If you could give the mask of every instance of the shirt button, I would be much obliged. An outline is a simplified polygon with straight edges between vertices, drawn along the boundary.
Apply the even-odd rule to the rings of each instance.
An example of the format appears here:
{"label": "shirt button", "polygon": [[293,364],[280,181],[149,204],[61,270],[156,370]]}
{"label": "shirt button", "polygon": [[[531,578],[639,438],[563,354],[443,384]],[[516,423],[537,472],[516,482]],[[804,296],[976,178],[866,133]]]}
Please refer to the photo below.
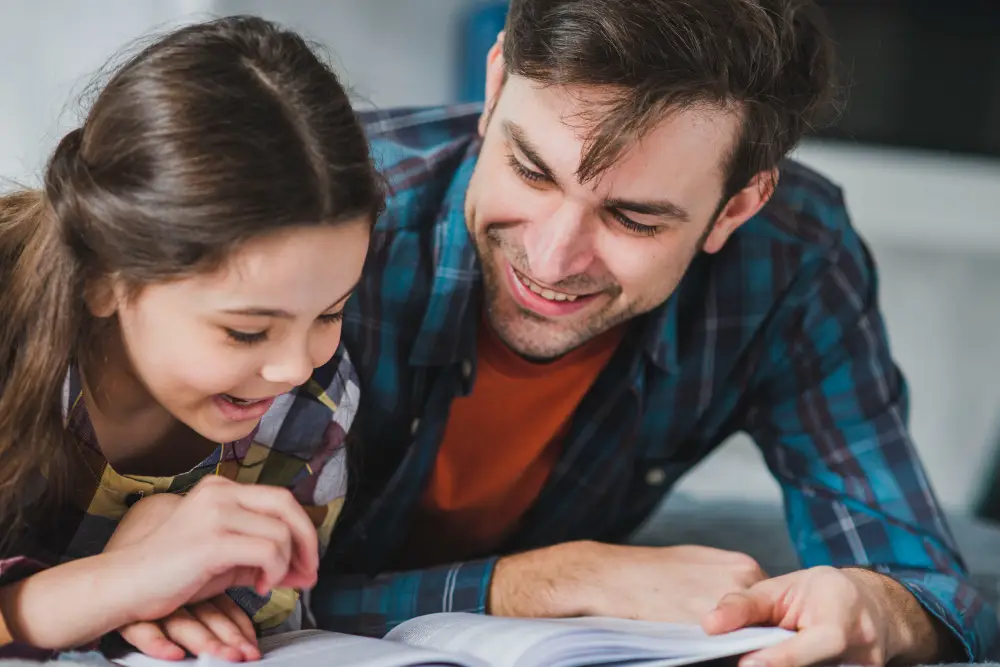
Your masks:
{"label": "shirt button", "polygon": [[666,481],[666,472],[661,468],[650,468],[645,475],[645,481],[648,486],[660,486]]}
{"label": "shirt button", "polygon": [[469,379],[472,374],[472,362],[467,359],[462,361],[461,366],[461,371],[462,375],[465,379]]}
{"label": "shirt button", "polygon": [[411,435],[415,435],[419,429],[420,423],[420,418],[415,418],[411,424]]}

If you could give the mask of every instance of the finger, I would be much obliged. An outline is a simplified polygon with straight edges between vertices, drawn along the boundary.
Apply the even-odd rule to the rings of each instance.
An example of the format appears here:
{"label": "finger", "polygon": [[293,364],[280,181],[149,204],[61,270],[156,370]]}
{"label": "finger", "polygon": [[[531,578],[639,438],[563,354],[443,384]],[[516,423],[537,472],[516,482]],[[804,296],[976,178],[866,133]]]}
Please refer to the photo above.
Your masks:
{"label": "finger", "polygon": [[185,609],[180,609],[161,621],[161,625],[164,632],[170,640],[182,646],[194,655],[208,654],[232,662],[243,661],[243,653],[239,648],[225,644],[209,627]]}
{"label": "finger", "polygon": [[139,622],[123,627],[118,631],[122,638],[140,652],[153,658],[162,660],[175,661],[181,660],[186,657],[185,650],[180,646],[170,641],[165,635],[157,623],[153,622]]}
{"label": "finger", "polygon": [[766,590],[761,590],[756,587],[748,590],[731,593],[723,597],[715,608],[702,618],[702,626],[707,634],[720,634],[751,626],[764,625],[775,625],[781,620],[775,618],[777,614],[775,601],[768,595]]}
{"label": "finger", "polygon": [[[315,585],[319,556],[318,537],[314,526],[305,511],[288,490],[275,486],[238,484],[227,480],[209,484],[203,480],[192,494],[192,498],[203,497],[202,503],[206,503],[217,511],[222,507],[226,507],[224,515],[227,519],[235,513],[229,510],[233,504],[258,516],[266,515],[284,523],[291,534],[292,557],[290,569],[296,574],[284,585],[299,588]],[[271,587],[277,583],[272,581]]]}
{"label": "finger", "polygon": [[252,622],[245,612],[226,595],[222,595],[205,602],[189,608],[194,617],[214,633],[224,644],[237,648],[245,660],[256,660],[260,658],[260,653],[257,647],[256,637]]}
{"label": "finger", "polygon": [[775,646],[746,655],[739,662],[739,667],[798,667],[829,662],[843,655],[849,649],[845,631],[837,625],[824,625],[802,630],[793,637]]}
{"label": "finger", "polygon": [[245,639],[252,644],[256,646],[257,642],[256,630],[250,617],[234,600],[227,595],[221,595],[212,599],[213,604],[223,613],[229,617],[237,627]]}
{"label": "finger", "polygon": [[319,548],[317,531],[309,517],[291,493],[282,488],[263,486],[239,485],[241,487],[238,499],[239,504],[249,510],[267,514],[285,522],[291,531],[294,548],[292,561],[295,570],[309,576],[311,580],[310,587],[315,581],[315,575],[319,565]]}
{"label": "finger", "polygon": [[281,546],[270,540],[235,534],[225,534],[204,545],[204,552],[207,562],[204,567],[216,576],[235,570],[243,576],[256,570],[264,573],[253,582],[232,582],[229,587],[243,585],[255,585],[258,594],[265,595],[284,580],[289,570],[289,555]]}
{"label": "finger", "polygon": [[[281,558],[291,566],[294,548],[292,532],[290,526],[285,522],[272,516],[252,511],[239,506],[226,512],[221,527],[231,533],[269,541],[276,545],[281,550]],[[279,585],[279,581],[271,581],[271,586]],[[287,577],[287,572],[282,574]]]}

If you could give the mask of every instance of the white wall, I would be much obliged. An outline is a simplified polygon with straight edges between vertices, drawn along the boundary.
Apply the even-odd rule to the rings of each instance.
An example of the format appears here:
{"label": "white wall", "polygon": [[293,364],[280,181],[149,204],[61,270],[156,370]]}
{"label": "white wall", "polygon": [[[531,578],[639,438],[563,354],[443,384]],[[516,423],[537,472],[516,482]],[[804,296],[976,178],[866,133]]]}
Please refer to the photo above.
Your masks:
{"label": "white wall", "polygon": [[464,13],[476,4],[477,0],[286,0],[279,2],[264,0],[215,0],[216,11],[224,14],[254,13],[282,23],[325,44],[339,69],[363,104],[370,103],[377,106],[420,105],[436,104],[452,99],[454,92],[453,74],[458,35]]}
{"label": "white wall", "polygon": [[79,124],[77,98],[108,59],[125,45],[150,32],[166,29],[181,22],[205,16],[212,6],[211,0],[101,0],[97,2],[78,2],[74,0],[3,0],[0,4],[0,177],[30,183],[35,182],[47,157],[63,134]]}
{"label": "white wall", "polygon": [[[914,436],[937,489],[945,504],[959,509],[972,500],[992,447],[1000,442],[1000,251],[1000,221],[992,198],[993,184],[1000,184],[1000,162],[856,147],[846,150],[810,143],[800,156],[847,186],[848,201],[858,227],[869,238],[881,267],[883,304],[896,356],[912,383]],[[202,12],[257,13],[285,23],[328,45],[336,63],[359,95],[380,106],[443,103],[452,99],[456,37],[462,15],[476,0],[187,0],[106,0],[89,4],[58,0],[4,0],[0,12],[0,175],[22,179],[35,172],[60,135],[74,123],[72,106],[64,113],[65,105],[109,55],[121,45],[161,24],[205,16]],[[751,445],[740,439],[723,449],[681,486],[698,495],[738,494],[748,498],[777,498],[777,491]]]}

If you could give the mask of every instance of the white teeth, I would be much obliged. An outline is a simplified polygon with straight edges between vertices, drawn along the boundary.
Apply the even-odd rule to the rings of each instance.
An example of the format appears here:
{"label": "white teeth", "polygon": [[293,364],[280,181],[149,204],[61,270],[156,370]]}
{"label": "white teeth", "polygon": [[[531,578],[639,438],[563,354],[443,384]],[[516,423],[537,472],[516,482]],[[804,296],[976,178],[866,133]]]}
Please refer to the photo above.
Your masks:
{"label": "white teeth", "polygon": [[575,295],[569,295],[552,291],[548,289],[544,289],[517,273],[518,278],[525,287],[547,300],[559,302],[566,301],[573,302],[579,297]]}

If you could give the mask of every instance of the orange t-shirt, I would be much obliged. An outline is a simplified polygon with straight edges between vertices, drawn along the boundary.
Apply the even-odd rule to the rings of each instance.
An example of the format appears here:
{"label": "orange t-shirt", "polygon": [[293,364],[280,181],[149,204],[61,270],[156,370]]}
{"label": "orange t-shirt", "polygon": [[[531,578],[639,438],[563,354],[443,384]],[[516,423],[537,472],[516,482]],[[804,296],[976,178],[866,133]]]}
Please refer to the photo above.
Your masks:
{"label": "orange t-shirt", "polygon": [[538,497],[560,455],[562,441],[574,411],[616,349],[625,328],[614,328],[554,362],[533,364],[511,351],[498,337],[485,319],[479,327],[477,376],[470,396],[455,398],[432,474],[416,515],[403,557],[411,568],[468,558],[495,549],[517,526],[520,519]]}

